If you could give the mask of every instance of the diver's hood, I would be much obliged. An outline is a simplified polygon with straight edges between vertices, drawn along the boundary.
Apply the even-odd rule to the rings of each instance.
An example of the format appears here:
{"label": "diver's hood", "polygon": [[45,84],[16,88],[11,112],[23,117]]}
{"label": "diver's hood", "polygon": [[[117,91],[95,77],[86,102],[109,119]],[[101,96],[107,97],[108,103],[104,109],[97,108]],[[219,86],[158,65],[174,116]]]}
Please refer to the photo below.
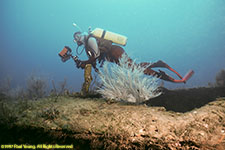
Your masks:
{"label": "diver's hood", "polygon": [[74,35],[74,42],[76,42],[78,46],[80,46],[85,43],[85,36],[89,35],[85,32],[83,33],[82,34],[79,30],[78,32],[75,32]]}

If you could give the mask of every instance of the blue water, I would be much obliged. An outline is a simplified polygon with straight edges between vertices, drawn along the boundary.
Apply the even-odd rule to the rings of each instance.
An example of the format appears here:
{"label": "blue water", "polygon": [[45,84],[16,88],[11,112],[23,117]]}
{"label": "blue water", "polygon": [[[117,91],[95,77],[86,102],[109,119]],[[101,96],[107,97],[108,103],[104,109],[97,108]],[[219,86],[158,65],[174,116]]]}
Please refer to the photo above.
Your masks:
{"label": "blue water", "polygon": [[[49,81],[54,80],[56,83],[62,81],[66,78],[68,82],[68,87],[72,90],[79,91],[83,82],[83,70],[76,68],[72,60],[62,64],[58,54],[65,45],[70,46],[75,51],[76,46],[73,42],[73,35],[78,29],[72,26],[73,21],[77,24],[86,32],[90,25],[93,29],[98,27],[124,35],[128,37],[128,43],[124,48],[131,58],[143,61],[154,62],[158,60],[163,60],[184,76],[189,69],[193,69],[195,72],[194,76],[185,84],[164,83],[167,88],[187,88],[192,87],[207,86],[209,82],[215,82],[215,74],[225,67],[225,0],[79,0],[0,0],[0,33],[1,37],[0,44],[0,78],[3,79],[8,76],[12,78],[12,82],[15,86],[24,85],[28,76],[32,73],[35,73],[47,77]],[[86,54],[84,53],[79,57],[83,60],[87,59]],[[165,70],[168,74],[170,72]]]}

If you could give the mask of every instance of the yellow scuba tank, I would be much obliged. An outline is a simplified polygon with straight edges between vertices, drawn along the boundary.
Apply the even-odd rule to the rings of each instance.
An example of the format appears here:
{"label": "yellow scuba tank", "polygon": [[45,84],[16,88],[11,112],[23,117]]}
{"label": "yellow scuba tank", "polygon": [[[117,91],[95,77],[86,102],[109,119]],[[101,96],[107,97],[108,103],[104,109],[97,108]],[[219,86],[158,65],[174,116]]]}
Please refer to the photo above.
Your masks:
{"label": "yellow scuba tank", "polygon": [[127,37],[119,34],[108,31],[98,28],[94,29],[91,33],[94,37],[101,38],[112,41],[114,43],[119,44],[125,46],[127,42]]}

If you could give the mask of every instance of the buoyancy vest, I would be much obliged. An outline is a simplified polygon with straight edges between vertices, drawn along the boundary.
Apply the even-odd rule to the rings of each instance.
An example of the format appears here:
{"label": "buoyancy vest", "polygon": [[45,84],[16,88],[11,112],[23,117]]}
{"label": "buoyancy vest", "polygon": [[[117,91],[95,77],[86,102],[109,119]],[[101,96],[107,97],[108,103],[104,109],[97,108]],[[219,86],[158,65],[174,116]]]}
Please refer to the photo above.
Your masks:
{"label": "buoyancy vest", "polygon": [[91,34],[89,34],[89,35],[85,37],[85,49],[87,54],[88,52],[89,51],[94,52],[90,46],[88,45],[88,41],[90,37],[92,37],[96,39],[99,51],[100,51],[100,55],[102,53],[104,53],[111,49],[112,43],[113,42],[102,38],[98,38],[94,36]]}

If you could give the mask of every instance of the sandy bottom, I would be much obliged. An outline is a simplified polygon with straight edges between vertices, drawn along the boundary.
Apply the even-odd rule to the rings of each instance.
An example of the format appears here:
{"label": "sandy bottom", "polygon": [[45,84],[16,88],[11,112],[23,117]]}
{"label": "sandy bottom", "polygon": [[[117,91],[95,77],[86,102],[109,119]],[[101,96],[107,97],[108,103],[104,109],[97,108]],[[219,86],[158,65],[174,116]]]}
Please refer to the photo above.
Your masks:
{"label": "sandy bottom", "polygon": [[[167,98],[164,102],[166,107],[162,107],[163,103],[159,101],[157,105],[153,100],[140,105],[129,104],[125,103],[108,101],[98,98],[58,97],[54,97],[43,99],[36,101],[18,102],[13,106],[1,101],[1,109],[5,111],[5,115],[1,117],[0,131],[1,133],[0,139],[1,143],[22,144],[26,143],[29,144],[73,144],[75,149],[172,149],[224,149],[225,145],[225,97],[216,98],[198,108],[192,109],[188,111],[176,111],[168,108],[167,104],[169,98],[174,98],[171,92],[165,96],[161,96],[160,100]],[[178,106],[175,102],[168,104],[176,107]],[[22,112],[20,108],[15,112],[16,108],[25,107]],[[186,98],[178,96],[179,99]]]}

